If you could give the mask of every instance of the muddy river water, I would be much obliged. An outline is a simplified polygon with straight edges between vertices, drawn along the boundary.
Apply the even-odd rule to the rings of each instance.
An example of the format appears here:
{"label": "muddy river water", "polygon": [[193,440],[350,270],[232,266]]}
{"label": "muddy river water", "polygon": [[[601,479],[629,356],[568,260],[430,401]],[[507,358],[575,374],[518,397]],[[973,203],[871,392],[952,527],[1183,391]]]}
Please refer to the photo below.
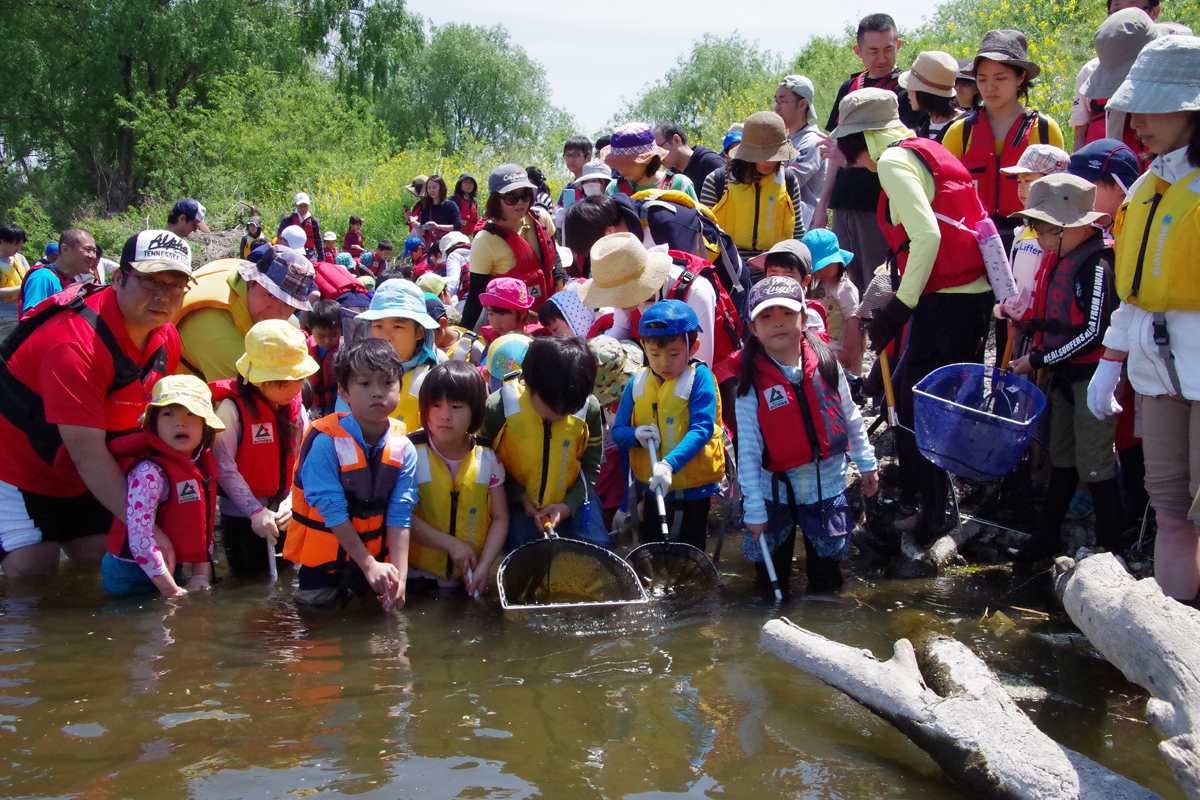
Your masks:
{"label": "muddy river water", "polygon": [[[209,596],[131,601],[105,599],[96,578],[68,569],[52,587],[30,592],[0,581],[0,796],[10,798],[291,798],[313,794],[367,798],[751,798],[963,798],[932,761],[900,734],[844,696],[759,650],[761,624],[781,615],[820,633],[889,657],[894,639],[940,629],[969,644],[1009,681],[1026,684],[1026,709],[1049,735],[1171,799],[1183,797],[1155,750],[1159,735],[1144,722],[1144,697],[1084,642],[1053,605],[1047,576],[981,571],[924,581],[851,578],[841,598],[773,604],[754,589],[750,565],[733,552],[720,564],[726,586],[705,596],[662,600],[636,610],[528,619],[507,618],[495,600],[421,596],[390,617],[366,602],[316,615],[298,612],[285,585],[221,583]],[[1049,617],[1016,610],[1011,606],[1052,611]],[[1001,608],[1011,623],[989,616]]]}

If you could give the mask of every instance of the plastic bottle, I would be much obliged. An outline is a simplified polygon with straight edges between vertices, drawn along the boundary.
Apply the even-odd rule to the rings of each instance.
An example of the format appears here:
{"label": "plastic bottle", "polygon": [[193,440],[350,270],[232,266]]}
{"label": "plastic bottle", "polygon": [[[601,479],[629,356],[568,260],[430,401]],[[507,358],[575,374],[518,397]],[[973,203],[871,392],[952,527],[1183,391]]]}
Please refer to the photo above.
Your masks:
{"label": "plastic bottle", "polygon": [[976,235],[987,273],[988,279],[997,301],[1001,302],[1018,293],[1007,254],[994,222],[988,217],[976,223]]}

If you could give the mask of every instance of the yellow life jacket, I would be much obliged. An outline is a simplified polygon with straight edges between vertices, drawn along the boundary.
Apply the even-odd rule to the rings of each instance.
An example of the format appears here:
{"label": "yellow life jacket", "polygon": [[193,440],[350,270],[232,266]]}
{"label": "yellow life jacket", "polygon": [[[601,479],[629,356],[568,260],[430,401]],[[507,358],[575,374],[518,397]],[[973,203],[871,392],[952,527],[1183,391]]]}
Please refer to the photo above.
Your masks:
{"label": "yellow life jacket", "polygon": [[389,416],[394,419],[399,420],[405,427],[406,431],[415,431],[422,428],[419,405],[419,394],[421,386],[430,368],[428,365],[420,365],[402,374],[400,396],[398,406]]}
{"label": "yellow life jacket", "polygon": [[[632,422],[633,426],[654,425],[659,429],[661,445],[658,454],[662,459],[677,446],[687,432],[689,425],[689,401],[697,374],[704,375],[713,383],[713,390],[717,395],[717,408],[712,434],[702,450],[674,474],[670,491],[699,487],[719,482],[724,474],[724,455],[721,430],[721,403],[715,380],[711,372],[698,373],[694,361],[678,377],[664,383],[649,367],[639,367],[632,380],[633,413]],[[641,446],[630,450],[630,461],[636,478],[643,483],[649,483],[652,467],[648,450]]]}
{"label": "yellow life jacket", "polygon": [[[417,452],[417,469],[418,501],[413,513],[436,529],[466,542],[478,556],[484,548],[490,523],[490,479],[494,469],[496,456],[483,437],[474,437],[474,447],[462,460],[455,475],[451,475],[443,458],[431,448],[426,431],[418,431],[409,437]],[[460,577],[462,573],[454,567],[447,552],[424,546],[412,540],[409,550],[409,566],[427,571],[439,577]]]}
{"label": "yellow life jacket", "polygon": [[733,238],[735,246],[740,250],[764,251],[781,241],[792,238],[794,232],[796,212],[786,186],[786,172],[781,164],[772,176],[762,176],[752,184],[727,181],[725,193],[712,209],[718,225]]}
{"label": "yellow life jacket", "polygon": [[450,361],[462,361],[478,367],[483,361],[482,354],[474,351],[476,343],[483,340],[477,333],[458,326],[451,327],[461,335],[452,345],[443,349]]}
{"label": "yellow life jacket", "polygon": [[[13,255],[11,263],[5,268],[0,268],[0,288],[20,287],[22,285],[28,269],[27,263],[23,263],[23,257],[18,253]],[[19,296],[15,295],[10,298],[6,298],[3,302],[16,302]]]}
{"label": "yellow life jacket", "polygon": [[587,406],[557,422],[545,421],[533,408],[529,395],[518,374],[507,379],[500,391],[506,421],[491,446],[509,474],[520,482],[535,505],[540,508],[553,503],[560,503],[579,475],[582,456],[586,448],[589,432],[585,419]]}
{"label": "yellow life jacket", "polygon": [[283,556],[289,560],[312,568],[339,569],[351,563],[318,509],[306,502],[301,475],[303,465],[317,437],[323,435],[333,438],[340,471],[340,481],[345,491],[350,521],[370,554],[377,557],[384,553],[386,527],[385,516],[388,502],[402,468],[405,448],[404,429],[399,423],[391,421],[384,445],[372,460],[368,458],[353,436],[339,424],[345,413],[325,415],[314,421],[303,441],[293,474],[292,501],[292,522],[288,527]]}
{"label": "yellow life jacket", "polygon": [[1171,185],[1152,172],[1147,172],[1118,212],[1114,226],[1116,284],[1119,298],[1148,312],[1164,312],[1170,310],[1200,311],[1200,168]]}

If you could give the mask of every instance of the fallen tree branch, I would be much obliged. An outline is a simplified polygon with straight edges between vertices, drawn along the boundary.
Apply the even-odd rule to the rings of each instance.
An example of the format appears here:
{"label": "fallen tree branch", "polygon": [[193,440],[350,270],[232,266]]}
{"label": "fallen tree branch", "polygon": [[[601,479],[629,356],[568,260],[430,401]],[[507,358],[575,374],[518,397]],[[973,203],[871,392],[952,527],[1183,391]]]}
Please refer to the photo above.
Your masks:
{"label": "fallen tree branch", "polygon": [[760,640],[767,651],[841,691],[900,730],[933,758],[952,780],[974,798],[1013,800],[1149,800],[1157,795],[1050,739],[1033,725],[984,664],[966,646],[948,637],[930,636],[924,656],[928,686],[913,647],[906,638],[895,642],[893,659],[881,663],[870,652],[840,644],[781,619],[764,625]]}
{"label": "fallen tree branch", "polygon": [[1164,595],[1153,578],[1135,580],[1117,558],[1110,553],[1091,554],[1087,550],[1079,561],[1061,557],[1056,563],[1056,591],[1069,616],[1099,652],[1129,679],[1154,695],[1147,703],[1147,718],[1168,738],[1158,747],[1185,793],[1194,800],[1200,800],[1200,674],[1200,614]]}

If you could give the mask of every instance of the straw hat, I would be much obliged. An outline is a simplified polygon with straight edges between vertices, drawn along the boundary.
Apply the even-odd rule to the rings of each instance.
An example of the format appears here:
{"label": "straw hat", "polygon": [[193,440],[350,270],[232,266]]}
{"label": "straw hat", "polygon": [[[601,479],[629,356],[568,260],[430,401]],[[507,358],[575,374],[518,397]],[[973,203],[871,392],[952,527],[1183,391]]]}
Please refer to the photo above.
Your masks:
{"label": "straw hat", "polygon": [[319,365],[309,354],[305,334],[286,321],[278,320],[265,320],[254,325],[245,337],[245,353],[235,362],[238,373],[250,383],[262,383],[270,381],[286,381],[301,380],[319,371]]}
{"label": "straw hat", "polygon": [[203,418],[207,425],[215,430],[224,430],[225,426],[213,410],[211,393],[208,386],[197,377],[190,375],[175,375],[162,378],[154,385],[148,407],[164,407],[179,404],[194,414]]}
{"label": "straw hat", "polygon": [[905,127],[899,118],[897,96],[892,91],[876,88],[867,88],[852,92],[845,96],[839,105],[839,124],[830,135],[834,139],[863,131]]}
{"label": "straw hat", "polygon": [[1061,173],[1040,178],[1031,185],[1025,209],[1009,216],[1043,221],[1064,227],[1078,227],[1090,224],[1108,216],[1094,210],[1096,191],[1095,185],[1080,177],[1069,173]]}
{"label": "straw hat", "polygon": [[606,406],[620,399],[627,384],[644,362],[644,354],[636,343],[626,340],[621,341],[606,335],[600,335],[589,340],[588,345],[598,359],[598,368],[593,393],[602,407]]}
{"label": "straw hat", "polygon": [[1171,113],[1179,111],[1200,110],[1200,38],[1171,35],[1159,38],[1147,44],[1138,56],[1128,76],[1108,102],[1107,109],[1131,113]]}
{"label": "straw hat", "polygon": [[974,74],[981,59],[986,59],[1006,64],[1025,71],[1027,79],[1033,80],[1040,72],[1040,66],[1028,59],[1028,48],[1026,36],[1019,31],[1012,29],[989,30],[984,36],[979,49],[970,69],[970,74]]}
{"label": "straw hat", "polygon": [[751,115],[745,120],[741,143],[730,152],[731,157],[744,161],[755,162],[780,161],[790,160],[799,156],[799,152],[791,145],[786,125],[780,116],[770,111],[760,111]]}
{"label": "straw hat", "polygon": [[1081,88],[1081,93],[1090,99],[1109,99],[1128,75],[1138,55],[1145,46],[1159,37],[1156,25],[1142,9],[1131,7],[1115,12],[1100,25],[1094,37],[1094,44],[1099,65]]}
{"label": "straw hat", "polygon": [[594,244],[590,252],[592,278],[584,282],[579,292],[584,304],[591,308],[611,307],[618,308],[631,308],[651,298],[663,286],[673,261],[667,253],[653,253],[646,251],[640,239],[631,233],[617,233],[603,237]]}
{"label": "straw hat", "polygon": [[410,184],[404,187],[417,197],[422,197],[424,194],[425,185],[428,180],[428,176],[422,174],[414,177]]}
{"label": "straw hat", "polygon": [[632,122],[617,128],[612,135],[607,153],[603,157],[604,162],[610,167],[620,171],[639,164],[647,164],[656,154],[661,158],[667,156],[667,151],[655,144],[653,128],[644,122]]}
{"label": "straw hat", "polygon": [[926,51],[920,53],[909,70],[902,73],[899,79],[900,86],[911,92],[920,91],[946,98],[954,97],[954,83],[959,72],[958,62],[948,53],[940,51]]}

